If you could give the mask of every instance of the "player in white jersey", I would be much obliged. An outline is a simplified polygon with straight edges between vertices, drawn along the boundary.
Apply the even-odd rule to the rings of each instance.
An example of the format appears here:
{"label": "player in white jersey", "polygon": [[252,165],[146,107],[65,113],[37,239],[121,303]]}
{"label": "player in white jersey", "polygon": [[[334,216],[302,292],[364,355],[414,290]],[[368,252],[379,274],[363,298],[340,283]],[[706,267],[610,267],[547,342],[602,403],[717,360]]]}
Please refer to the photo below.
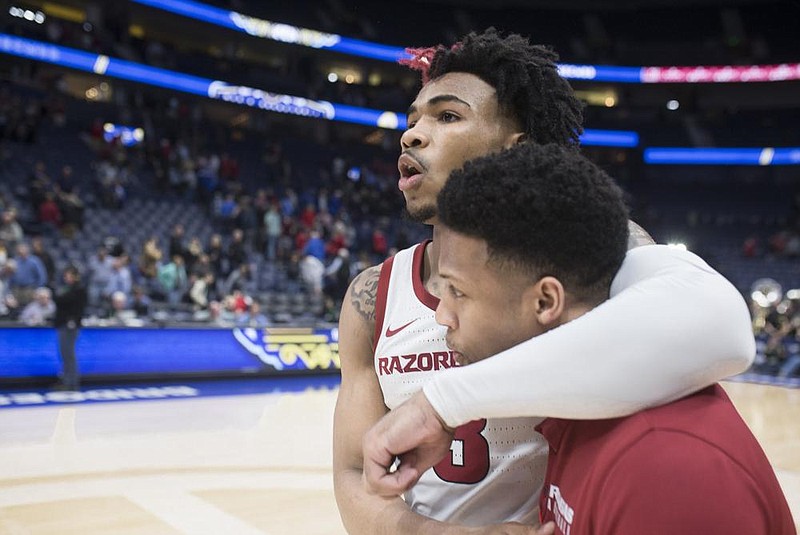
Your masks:
{"label": "player in white jersey", "polygon": [[[533,429],[541,418],[505,418],[473,421],[457,429],[449,454],[431,470],[427,471],[412,489],[405,494],[405,500],[415,512],[433,518],[471,526],[483,525],[490,518],[533,524],[537,517],[538,509],[536,501],[544,475],[547,447],[543,437]],[[385,405],[391,410],[420,390],[428,380],[440,371],[456,366],[458,355],[447,348],[444,336],[446,332],[436,321],[434,316],[439,300],[424,288],[422,266],[428,241],[397,253],[382,265],[376,301],[376,328],[375,371],[380,383]]]}
{"label": "player in white jersey", "polygon": [[[394,352],[389,342],[414,328],[418,319],[402,312],[412,287],[415,295],[439,295],[436,196],[452,172],[469,160],[524,142],[576,147],[581,128],[580,105],[568,84],[557,73],[555,54],[516,35],[502,37],[492,30],[479,35],[471,34],[456,46],[416,52],[413,66],[422,69],[424,85],[409,110],[407,131],[401,136],[400,184],[410,216],[433,226],[433,241],[420,252],[417,269],[398,277],[399,294],[387,290],[385,322],[378,326],[378,302],[381,266],[368,268],[353,281],[343,304],[339,327],[342,380],[334,418],[334,488],[345,529],[352,533],[533,533],[533,527],[510,522],[535,514],[535,500],[525,493],[541,484],[541,475],[525,490],[502,484],[448,482],[433,471],[424,475],[438,483],[409,493],[412,505],[382,488],[377,496],[364,485],[365,463],[361,444],[368,430],[403,396],[422,385],[438,384],[453,372],[494,366],[494,358],[464,368],[416,371],[420,364],[436,367],[444,330],[420,334],[406,353]],[[496,393],[507,383],[509,398],[521,397],[520,391],[546,391],[548,404],[508,403],[510,414],[477,414],[454,425],[485,416],[542,416],[596,418],[619,416],[675,398],[745,369],[753,358],[754,343],[740,332],[749,328],[749,316],[742,297],[716,273],[681,259],[667,266],[660,251],[629,255],[623,287],[607,304],[632,302],[639,336],[659,340],[656,358],[641,366],[637,336],[590,339],[596,333],[624,333],[631,328],[631,318],[612,306],[602,307],[559,329],[584,346],[549,346],[542,360],[556,363],[561,371],[590,366],[596,352],[622,357],[604,360],[604,371],[592,379],[594,384],[577,387],[571,373],[527,373],[524,365],[516,366],[517,374],[507,374],[483,384],[470,382],[475,402],[483,389]],[[385,471],[394,454],[401,454],[395,435],[388,433],[378,454],[370,453],[368,466]],[[415,466],[414,457],[405,455],[395,487],[404,489],[420,475],[401,468]],[[437,493],[463,485],[471,486],[459,504],[443,504],[450,501]],[[433,463],[426,459],[418,466],[432,466],[446,454],[469,453],[448,436],[448,444]],[[475,509],[468,521],[488,525],[485,529],[463,528],[460,507]],[[625,376],[628,383],[648,385],[644,389],[621,391],[611,376]],[[688,342],[694,346],[693,360],[674,360]],[[436,413],[426,412],[436,422],[419,421],[419,429],[441,426]],[[388,383],[409,383],[405,394],[398,394]],[[632,245],[642,245],[639,232],[630,233]],[[694,285],[699,283],[714,295],[697,294]],[[508,514],[528,505],[531,511],[513,517]],[[496,469],[498,479],[503,477],[501,465],[489,465],[489,472]],[[502,501],[515,502],[499,510],[491,506]],[[491,449],[485,429],[472,435],[484,438]],[[474,403],[464,407],[480,413],[481,405]],[[393,262],[408,264],[407,252]],[[409,373],[387,373],[409,365]],[[451,412],[457,412],[459,403],[451,403]],[[535,342],[546,343],[546,335]],[[505,329],[502,320],[495,327]]]}

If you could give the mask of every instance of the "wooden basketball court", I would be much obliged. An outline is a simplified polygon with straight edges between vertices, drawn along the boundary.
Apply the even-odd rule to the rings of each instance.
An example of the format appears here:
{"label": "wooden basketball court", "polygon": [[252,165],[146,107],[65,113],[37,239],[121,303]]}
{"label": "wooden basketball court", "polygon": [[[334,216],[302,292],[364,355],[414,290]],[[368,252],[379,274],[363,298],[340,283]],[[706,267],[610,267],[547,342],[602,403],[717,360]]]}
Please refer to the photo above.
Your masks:
{"label": "wooden basketball court", "polygon": [[[331,475],[331,435],[336,389],[309,389],[304,392],[15,408],[0,409],[0,535],[185,534],[344,534],[333,498]],[[800,525],[800,390],[741,383],[725,383],[726,389],[770,457]]]}

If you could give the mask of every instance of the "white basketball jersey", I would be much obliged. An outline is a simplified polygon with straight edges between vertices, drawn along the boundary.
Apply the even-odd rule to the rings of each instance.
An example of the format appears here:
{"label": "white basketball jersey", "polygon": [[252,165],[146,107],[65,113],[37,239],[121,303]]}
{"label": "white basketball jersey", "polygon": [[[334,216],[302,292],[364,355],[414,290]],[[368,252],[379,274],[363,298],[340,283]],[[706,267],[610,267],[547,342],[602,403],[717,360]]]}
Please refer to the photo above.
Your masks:
{"label": "white basketball jersey", "polygon": [[[420,481],[403,497],[415,512],[439,520],[474,526],[510,521],[515,521],[529,524],[538,519],[538,499],[545,472],[548,449],[545,439],[533,430],[542,418],[482,419],[458,428],[448,457],[423,475]],[[419,390],[425,383],[442,370],[457,365],[445,342],[446,328],[436,323],[434,315],[438,299],[426,291],[423,282],[423,263],[426,242],[402,251],[385,262],[382,268],[376,301],[375,366],[387,408],[393,409]]]}

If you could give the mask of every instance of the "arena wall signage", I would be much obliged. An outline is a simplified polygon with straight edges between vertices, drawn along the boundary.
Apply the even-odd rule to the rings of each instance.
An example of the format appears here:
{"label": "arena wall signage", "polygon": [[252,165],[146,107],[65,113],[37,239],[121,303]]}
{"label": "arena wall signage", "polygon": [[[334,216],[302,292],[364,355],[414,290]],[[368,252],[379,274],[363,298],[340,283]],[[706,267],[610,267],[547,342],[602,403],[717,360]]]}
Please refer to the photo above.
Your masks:
{"label": "arena wall signage", "polygon": [[[340,367],[338,348],[338,328],[229,329],[179,328],[86,328],[82,329],[76,348],[81,374],[86,377],[172,376],[224,375],[274,375],[337,372]],[[0,380],[56,376],[60,369],[55,329],[19,327],[0,330]]]}

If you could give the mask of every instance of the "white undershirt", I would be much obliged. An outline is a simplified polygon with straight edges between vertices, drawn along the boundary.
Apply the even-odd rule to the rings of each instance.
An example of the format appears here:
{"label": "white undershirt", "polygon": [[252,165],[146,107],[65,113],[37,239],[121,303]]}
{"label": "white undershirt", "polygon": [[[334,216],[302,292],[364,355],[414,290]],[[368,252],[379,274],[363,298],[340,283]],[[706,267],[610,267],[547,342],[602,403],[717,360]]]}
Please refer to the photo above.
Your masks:
{"label": "white undershirt", "polygon": [[661,245],[650,245],[630,250],[611,287],[612,298],[577,319],[478,363],[448,370],[425,384],[424,393],[442,419],[452,428],[479,418],[533,416],[584,419],[613,418],[669,402],[748,368],[755,356],[755,345],[748,308],[739,291],[695,254]]}

